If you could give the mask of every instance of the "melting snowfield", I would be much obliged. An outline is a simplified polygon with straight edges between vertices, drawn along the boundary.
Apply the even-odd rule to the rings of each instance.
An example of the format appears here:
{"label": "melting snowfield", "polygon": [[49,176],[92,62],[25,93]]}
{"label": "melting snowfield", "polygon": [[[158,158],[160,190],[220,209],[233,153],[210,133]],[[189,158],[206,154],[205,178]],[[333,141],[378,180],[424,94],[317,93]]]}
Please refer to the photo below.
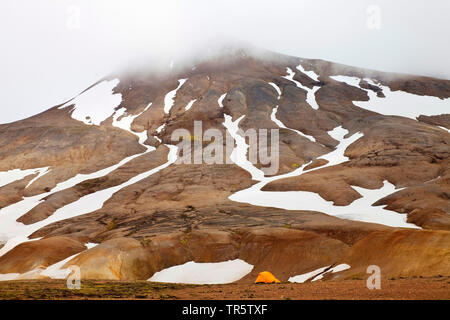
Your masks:
{"label": "melting snowfield", "polygon": [[370,99],[369,101],[352,101],[356,106],[385,115],[393,115],[407,117],[414,119],[421,115],[428,115],[426,116],[445,114],[450,112],[450,99],[441,99],[437,97],[429,96],[422,96],[409,93],[402,91],[391,91],[389,87],[376,83],[373,79],[364,78],[364,80],[370,84],[381,88],[386,98],[379,98],[374,91],[362,88],[359,85],[361,79],[356,77],[342,76],[331,76],[332,79],[358,88],[367,92]]}
{"label": "melting snowfield", "polygon": [[174,266],[163,270],[154,274],[148,281],[155,282],[194,284],[225,284],[234,282],[241,279],[253,270],[253,266],[242,260],[238,259],[215,263],[202,263],[188,262],[182,265]]}
{"label": "melting snowfield", "polygon": [[[316,142],[316,140],[313,136],[307,135],[298,130],[290,128],[287,128],[280,120],[276,118],[276,114],[278,110],[279,106],[278,104],[277,106],[272,109],[271,118],[271,120],[281,128],[290,130],[297,133],[297,134],[306,138],[313,142]],[[280,100],[281,96],[281,91],[279,87],[275,84],[271,82],[268,83],[273,86],[277,92],[278,94],[278,100]]]}
{"label": "melting snowfield", "polygon": [[[167,167],[176,161],[177,155],[177,147],[169,145],[168,161],[162,165],[137,175],[120,185],[89,194],[57,210],[50,216],[43,220],[30,225],[25,225],[17,221],[21,217],[42,202],[48,196],[62,190],[70,188],[84,181],[105,176],[132,160],[147,153],[152,152],[155,148],[144,144],[148,137],[146,131],[137,133],[131,130],[131,126],[134,120],[151,107],[151,103],[140,113],[136,115],[127,115],[127,110],[123,108],[115,110],[122,100],[121,94],[112,94],[112,90],[116,87],[119,81],[118,79],[110,81],[104,81],[87,90],[60,108],[75,104],[72,110],[72,117],[87,124],[93,124],[98,125],[103,121],[112,116],[114,126],[137,136],[139,143],[146,148],[145,152],[128,157],[114,165],[90,174],[79,174],[57,185],[50,191],[36,196],[26,197],[22,200],[7,207],[0,209],[1,222],[0,227],[0,241],[5,244],[0,250],[0,257],[20,243],[31,241],[28,237],[34,232],[52,223],[71,218],[101,209],[104,204],[113,194],[126,187],[138,182]],[[0,173],[1,181],[7,184],[31,174],[39,174],[30,184],[48,172],[48,168],[27,170],[16,170]],[[182,79],[177,89],[168,93],[165,98],[170,98],[172,104],[176,92],[187,79]]]}
{"label": "melting snowfield", "polygon": [[2,187],[11,183],[21,180],[26,177],[32,175],[38,175],[30,181],[26,187],[27,188],[37,180],[41,177],[47,173],[48,173],[49,167],[45,167],[43,168],[29,169],[25,170],[17,169],[10,170],[8,171],[0,172],[0,187]]}
{"label": "melting snowfield", "polygon": [[[137,175],[122,184],[86,195],[71,203],[56,210],[54,214],[41,221],[28,225],[18,222],[18,219],[44,201],[45,198],[59,191],[70,188],[84,181],[105,176],[132,160],[156,149],[143,143],[148,139],[147,131],[135,132],[131,130],[133,121],[152,106],[151,102],[140,114],[128,115],[126,108],[116,110],[122,101],[122,95],[112,93],[120,80],[103,81],[82,93],[58,109],[74,106],[70,111],[73,118],[88,125],[99,125],[105,120],[112,116],[112,125],[136,136],[140,144],[146,148],[144,152],[126,158],[114,165],[90,174],[79,174],[56,185],[51,191],[24,199],[0,210],[0,242],[5,245],[0,248],[0,257],[22,242],[33,241],[28,237],[38,230],[53,223],[99,210],[115,193],[152,175],[176,162],[178,148],[168,144],[169,152],[167,162],[157,167]],[[419,228],[406,222],[406,215],[387,210],[380,206],[371,206],[378,200],[397,191],[391,183],[385,180],[382,188],[373,190],[352,186],[362,197],[345,206],[336,206],[313,192],[301,191],[266,192],[261,190],[266,184],[280,179],[299,176],[308,172],[340,164],[349,160],[345,155],[346,148],[364,135],[358,132],[347,138],[348,130],[338,126],[327,133],[340,143],[332,152],[319,157],[328,161],[326,165],[304,172],[305,165],[289,173],[272,177],[265,177],[263,171],[255,167],[247,158],[249,147],[240,132],[239,125],[245,115],[233,121],[232,116],[224,113],[224,125],[236,144],[230,156],[233,162],[251,174],[252,178],[258,182],[249,188],[235,193],[228,198],[233,201],[264,207],[273,207],[291,210],[306,210],[323,212],[329,215],[345,219],[376,223],[396,227]],[[449,99],[443,100],[433,97],[415,95],[399,91],[394,92],[370,79],[363,79],[371,84],[381,87],[387,98],[378,98],[373,91],[360,88],[359,83],[361,79],[352,77],[334,76],[334,79],[367,91],[370,101],[353,101],[357,106],[380,113],[399,115],[415,119],[420,114],[431,115],[449,112]],[[253,266],[240,259],[217,263],[200,263],[190,262],[155,273],[148,281],[163,282],[201,284],[222,284],[234,282],[242,278],[252,271]],[[65,279],[71,270],[61,268],[75,255],[46,268],[35,269],[24,274],[12,274],[0,275],[0,280],[8,280],[46,276],[56,279]],[[22,179],[30,175],[36,175],[27,187],[50,171],[47,167],[27,170],[16,169],[0,173],[0,187]],[[348,269],[350,265],[342,264],[332,268],[324,267],[305,274],[292,277],[288,281],[295,282],[303,282],[309,279],[320,280],[324,274],[338,272]],[[319,107],[315,99],[315,93],[321,86],[315,86],[311,89],[294,80],[295,72],[287,67],[287,75],[283,77],[293,82],[300,88],[307,92],[307,102],[316,111]],[[173,106],[176,93],[188,79],[180,79],[178,87],[165,95],[164,104],[164,111],[167,115]],[[294,129],[288,128],[276,117],[278,105],[272,110],[271,119],[281,128],[291,130],[312,141],[317,141],[312,137]],[[319,76],[312,71],[306,71],[300,64],[296,69],[317,81]],[[280,88],[274,83],[270,82],[277,92],[279,101],[282,95]],[[221,109],[226,93],[219,96],[218,103]],[[193,99],[186,105],[185,110],[189,110],[197,100]],[[157,134],[161,132],[167,124],[163,123],[157,130]],[[87,244],[88,250],[96,244]]]}
{"label": "melting snowfield", "polygon": [[329,270],[326,272],[320,274],[313,279],[312,280],[312,281],[316,281],[322,279],[324,275],[328,274],[329,273],[335,273],[343,271],[351,268],[351,266],[347,264],[340,264],[338,265],[333,267]]}
{"label": "melting snowfield", "polygon": [[247,158],[247,152],[249,147],[246,142],[244,137],[238,133],[239,129],[239,122],[246,116],[244,115],[232,122],[232,118],[230,115],[224,114],[225,121],[223,124],[226,128],[235,141],[237,146],[233,150],[230,156],[231,161],[250,173],[253,180],[262,181],[264,178],[264,172],[253,165]]}
{"label": "melting snowfield", "polygon": [[[308,164],[286,174],[270,177],[265,177],[263,171],[255,167],[247,158],[248,146],[245,140],[239,133],[239,122],[245,117],[243,116],[233,122],[231,116],[224,114],[225,120],[224,125],[230,134],[234,138],[237,145],[232,152],[231,159],[234,163],[251,174],[252,179],[260,182],[251,187],[232,194],[229,199],[233,201],[264,207],[274,207],[289,210],[306,210],[322,212],[329,215],[345,219],[381,224],[394,227],[419,228],[415,225],[406,222],[407,216],[387,210],[380,206],[372,206],[376,201],[397,191],[391,183],[385,180],[382,188],[373,190],[352,186],[362,197],[345,206],[336,206],[330,201],[326,201],[317,193],[305,191],[291,191],[269,192],[261,190],[264,186],[273,181],[285,178],[299,176],[305,173],[304,169]],[[343,163],[349,160],[345,155],[346,148],[364,135],[359,132],[345,138],[349,131],[339,126],[327,133],[339,143],[335,150],[318,158],[328,160],[326,165],[306,171],[308,172]],[[293,71],[287,68],[288,74],[285,78],[294,82],[300,87],[303,86],[293,79],[294,75]],[[275,117],[277,106],[272,113],[272,119],[280,128],[286,127]],[[273,86],[280,96],[281,90],[275,83],[268,83]]]}
{"label": "melting snowfield", "polygon": [[90,174],[79,174],[72,178],[60,183],[50,191],[46,193],[31,197],[26,197],[21,201],[4,208],[0,209],[1,224],[0,225],[0,238],[6,243],[0,250],[0,257],[19,244],[30,240],[28,238],[32,233],[52,223],[92,212],[99,209],[103,206],[104,202],[111,198],[113,194],[128,186],[138,182],[163,169],[175,162],[177,155],[177,147],[168,145],[169,149],[168,161],[164,164],[146,172],[137,175],[121,185],[99,191],[82,197],[78,200],[56,210],[54,214],[43,220],[30,225],[26,225],[16,221],[22,216],[42,202],[44,198],[59,191],[70,188],[84,181],[101,177],[107,175],[132,160],[156,149],[143,144],[147,138],[147,132],[136,133],[131,130],[131,125],[135,118],[147,110],[151,106],[151,102],[139,115],[126,116],[126,108],[121,108],[113,114],[113,125],[137,136],[140,144],[146,148],[145,152],[128,157],[124,159],[115,165]]}
{"label": "melting snowfield", "polygon": [[302,85],[299,81],[294,80],[295,72],[291,70],[293,69],[287,68],[287,73],[288,73],[284,78],[293,82],[297,85],[297,87],[307,91],[307,96],[306,100],[309,105],[314,109],[318,111],[319,107],[316,101],[315,96],[316,91],[320,89],[320,86],[315,86],[311,89],[306,86]]}
{"label": "melting snowfield", "polygon": [[303,283],[309,279],[313,278],[322,273],[329,268],[330,268],[330,266],[326,266],[321,268],[320,268],[304,274],[294,276],[289,278],[288,281],[288,282],[297,283]]}
{"label": "melting snowfield", "polygon": [[103,81],[82,93],[57,109],[62,109],[70,106],[75,105],[71,110],[71,117],[88,125],[98,125],[115,113],[115,109],[122,101],[122,94],[113,94],[113,89],[119,84],[119,79],[115,79],[108,81]]}
{"label": "melting snowfield", "polygon": [[[372,206],[373,203],[382,198],[397,191],[394,185],[385,180],[383,187],[379,189],[373,190],[353,186],[354,189],[363,196],[356,200],[349,205],[345,206],[335,206],[332,201],[327,201],[316,193],[305,191],[291,191],[269,192],[261,190],[265,185],[276,180],[291,177],[299,176],[304,173],[303,170],[309,164],[306,164],[301,167],[289,173],[273,177],[257,176],[260,182],[247,189],[239,191],[230,196],[229,199],[237,202],[246,203],[257,206],[270,207],[274,207],[289,210],[306,210],[323,212],[329,215],[345,219],[375,223],[396,227],[418,228],[417,226],[406,222],[406,216],[392,211],[386,210],[379,206]],[[341,127],[338,127],[328,132],[329,135],[340,142],[334,151],[320,157],[319,159],[325,159],[329,161],[326,165],[308,171],[318,170],[325,167],[332,166],[345,162],[349,159],[344,156],[346,148],[361,137],[362,133],[357,133],[347,138],[343,137],[349,132]],[[253,166],[249,161],[244,162],[245,156],[241,156],[241,160],[236,162],[232,159],[237,165],[251,173],[253,178],[256,174],[258,169]],[[241,153],[246,152],[247,148],[238,145],[234,151],[239,148]]]}
{"label": "melting snowfield", "polygon": [[147,151],[152,151],[156,149],[143,143],[148,139],[147,130],[138,133],[131,130],[131,126],[134,120],[141,115],[151,107],[152,103],[149,103],[145,109],[140,113],[136,115],[131,115],[125,116],[127,112],[126,108],[122,108],[116,111],[113,116],[113,121],[112,125],[116,127],[131,133],[138,137],[138,143],[147,148]]}
{"label": "melting snowfield", "polygon": [[448,132],[449,133],[450,133],[450,129],[444,128],[446,127],[439,126],[439,128]]}
{"label": "melting snowfield", "polygon": [[[111,198],[113,194],[126,187],[138,182],[167,167],[176,161],[177,155],[177,147],[168,145],[169,149],[168,161],[162,165],[140,174],[117,186],[95,192],[82,197],[78,200],[56,210],[54,214],[41,221],[28,225],[15,221],[36,206],[47,196],[57,191],[62,190],[59,183],[51,192],[45,194],[27,198],[17,203],[0,210],[0,215],[2,219],[2,223],[0,226],[0,236],[6,237],[8,240],[4,246],[0,250],[0,257],[4,254],[19,244],[23,242],[29,241],[28,237],[36,231],[52,223],[64,220],[92,212],[102,208],[104,203]],[[64,189],[72,187],[79,182],[77,177],[71,178],[71,182],[67,181],[63,183],[66,187]],[[103,176],[112,171],[111,168],[117,169],[120,165],[117,165],[103,170]],[[94,176],[98,176],[98,172],[90,175],[83,175],[87,178],[81,181],[90,179]]]}
{"label": "melting snowfield", "polygon": [[330,166],[339,165],[337,164],[344,163],[350,159],[344,155],[347,148],[349,146],[353,143],[359,139],[363,137],[363,134],[359,132],[354,134],[348,138],[343,138],[348,134],[348,130],[345,129],[339,126],[328,132],[329,136],[336,140],[340,142],[334,151],[333,151],[318,158],[319,159],[323,159],[329,162],[325,165],[308,171],[312,171]]}
{"label": "melting snowfield", "polygon": [[319,75],[318,75],[313,71],[306,71],[302,65],[300,63],[296,68],[300,71],[305,74],[309,77],[315,81],[319,81]]}
{"label": "melting snowfield", "polygon": [[[43,221],[28,225],[15,221],[42,202],[47,197],[55,193],[72,187],[87,180],[99,178],[107,175],[132,160],[146,153],[150,152],[155,149],[149,146],[143,145],[147,148],[145,152],[127,157],[114,165],[90,174],[79,174],[65,181],[58,184],[51,190],[45,193],[30,197],[26,197],[22,200],[9,206],[0,209],[0,240],[6,244],[0,250],[0,257],[19,244],[28,241],[28,236],[40,228],[53,222],[67,219],[69,216],[64,215],[67,211],[67,206],[59,209],[63,212],[56,221],[49,217]],[[144,137],[131,131],[129,118],[124,118],[119,122],[116,119],[126,111],[120,109],[113,119],[113,124],[138,136],[141,143]],[[92,199],[107,201],[105,194],[97,194],[98,198],[92,197]],[[71,217],[84,214],[82,211],[70,214]],[[86,198],[80,202],[85,203],[86,208],[91,206],[85,202],[87,198],[83,197],[79,200]],[[94,201],[91,208],[96,208],[99,203]],[[42,169],[33,169],[40,170],[40,174],[35,180],[42,175]],[[74,203],[67,205],[73,207]],[[17,172],[13,175],[17,178]],[[9,180],[13,179],[9,174]]]}
{"label": "melting snowfield", "polygon": [[332,266],[326,266],[312,271],[304,274],[295,276],[288,279],[289,282],[296,283],[303,283],[308,280],[312,278],[311,282],[313,282],[322,279],[326,274],[333,273],[337,273],[351,268],[351,266],[347,264],[340,264],[331,268],[330,267]]}
{"label": "melting snowfield", "polygon": [[194,103],[195,103],[197,99],[195,99],[191,100],[187,105],[186,104],[185,111],[191,110],[190,109]]}
{"label": "melting snowfield", "polygon": [[182,79],[178,80],[179,84],[177,88],[173,90],[166,94],[164,101],[164,111],[167,115],[168,114],[173,106],[175,97],[177,92],[181,87],[187,80],[188,79]]}
{"label": "melting snowfield", "polygon": [[218,102],[220,108],[223,108],[223,101],[225,98],[227,94],[228,93],[225,93],[223,94],[219,97]]}

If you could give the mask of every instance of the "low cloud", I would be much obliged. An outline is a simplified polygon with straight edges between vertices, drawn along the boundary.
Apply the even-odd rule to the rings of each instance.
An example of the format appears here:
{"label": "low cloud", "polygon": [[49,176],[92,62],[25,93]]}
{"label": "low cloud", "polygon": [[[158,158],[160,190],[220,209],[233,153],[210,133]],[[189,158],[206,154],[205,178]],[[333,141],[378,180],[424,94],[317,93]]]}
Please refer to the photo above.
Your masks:
{"label": "low cloud", "polygon": [[[201,54],[225,39],[239,40],[277,52],[309,58],[318,58],[377,70],[418,74],[450,79],[450,43],[446,40],[450,25],[445,14],[450,8],[449,1],[422,1],[354,0],[274,1],[252,0],[243,1],[233,0],[169,0],[161,1],[137,0],[133,1],[91,0],[54,1],[50,0],[11,0],[0,3],[0,28],[4,45],[0,58],[2,72],[0,97],[4,111],[0,123],[17,120],[44,110],[71,97],[105,75],[123,66],[147,59],[156,63],[173,59],[181,64],[186,57]],[[377,11],[367,10],[371,6],[379,9],[378,26],[367,22]]]}

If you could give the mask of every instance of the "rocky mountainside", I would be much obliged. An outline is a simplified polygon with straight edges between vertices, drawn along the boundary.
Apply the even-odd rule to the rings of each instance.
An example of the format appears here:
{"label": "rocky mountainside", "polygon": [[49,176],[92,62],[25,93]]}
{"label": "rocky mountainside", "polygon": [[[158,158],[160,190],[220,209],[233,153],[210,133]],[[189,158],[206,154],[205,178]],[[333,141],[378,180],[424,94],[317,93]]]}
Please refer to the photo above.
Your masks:
{"label": "rocky mountainside", "polygon": [[[115,73],[99,81],[71,100],[30,118],[0,126],[0,279],[67,278],[70,264],[80,266],[83,279],[150,279],[156,272],[191,261],[212,263],[240,259],[253,266],[252,271],[238,281],[252,281],[260,271],[269,270],[284,282],[294,276],[308,274],[302,281],[309,281],[318,276],[325,280],[362,277],[369,265],[380,265],[384,277],[450,275],[450,81],[418,76],[384,73],[321,61],[241,49],[191,64],[172,65],[164,72],[142,67]],[[171,138],[178,128],[192,133],[188,143],[194,153],[207,147],[210,142],[200,139],[206,130],[213,129],[232,140],[231,150],[225,139],[217,141],[226,150],[216,163],[178,163],[181,147]],[[277,173],[268,173],[266,163],[250,163],[249,141],[237,132],[238,127],[243,130],[277,129],[279,134],[279,159]],[[265,151],[275,143],[269,138],[269,146],[258,145],[257,152]],[[194,121],[201,121],[202,131],[199,137],[195,130]]]}

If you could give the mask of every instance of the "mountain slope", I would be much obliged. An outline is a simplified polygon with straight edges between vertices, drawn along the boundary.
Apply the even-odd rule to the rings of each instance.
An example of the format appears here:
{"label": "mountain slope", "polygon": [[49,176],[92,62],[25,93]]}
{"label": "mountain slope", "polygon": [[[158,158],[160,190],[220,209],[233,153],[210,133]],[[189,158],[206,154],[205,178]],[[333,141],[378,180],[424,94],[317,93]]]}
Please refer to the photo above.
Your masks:
{"label": "mountain slope", "polygon": [[[145,68],[113,74],[93,85],[74,99],[28,119],[0,126],[0,173],[4,174],[5,184],[0,183],[0,274],[13,274],[44,269],[57,261],[34,263],[24,253],[29,246],[52,250],[51,239],[69,238],[82,244],[99,243],[98,247],[86,250],[67,264],[80,264],[84,278],[148,279],[154,272],[189,261],[216,262],[240,258],[255,266],[247,281],[264,268],[278,271],[282,280],[339,262],[347,256],[353,261],[360,250],[352,249],[356,245],[371,247],[372,238],[389,237],[400,227],[413,236],[417,246],[437,255],[435,274],[449,273],[450,232],[412,230],[421,229],[450,230],[450,177],[450,81],[409,75],[398,75],[360,69],[319,60],[302,59],[271,53],[258,54],[245,50],[237,50],[220,56],[160,73]],[[177,129],[189,129],[193,152],[209,143],[198,142],[193,121],[201,121],[203,132],[213,128],[237,145],[227,147],[225,139],[217,142],[224,147],[223,164],[176,164],[181,148],[170,138]],[[279,129],[279,171],[265,175],[268,167],[260,162],[252,164],[245,153],[250,142],[234,131],[238,129]],[[419,255],[415,267],[408,275],[434,274]],[[103,248],[115,248],[102,267],[96,271]],[[400,261],[387,269],[392,276],[401,271]],[[27,271],[17,267],[17,258],[32,267]],[[440,240],[435,245],[427,240],[435,232]],[[74,255],[72,248],[61,259]],[[408,243],[408,236],[398,241]],[[32,275],[44,276],[41,270]],[[127,252],[125,260],[117,259]]]}

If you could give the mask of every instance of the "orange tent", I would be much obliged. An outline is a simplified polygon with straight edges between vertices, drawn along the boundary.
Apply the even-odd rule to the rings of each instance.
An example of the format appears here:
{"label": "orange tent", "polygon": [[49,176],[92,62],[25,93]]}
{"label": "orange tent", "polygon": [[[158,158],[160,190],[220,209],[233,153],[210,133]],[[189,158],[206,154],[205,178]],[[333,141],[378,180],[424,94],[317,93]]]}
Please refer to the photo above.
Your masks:
{"label": "orange tent", "polygon": [[265,271],[260,273],[259,273],[255,282],[256,283],[280,283],[280,280],[279,280],[271,273],[267,271]]}

